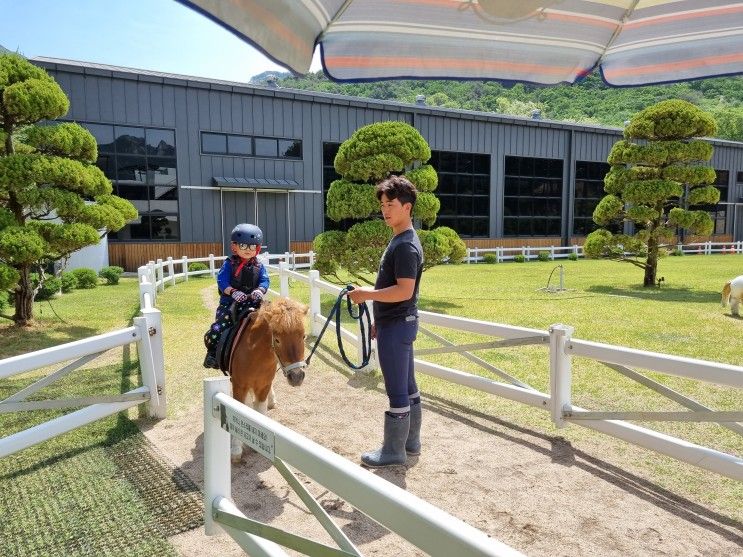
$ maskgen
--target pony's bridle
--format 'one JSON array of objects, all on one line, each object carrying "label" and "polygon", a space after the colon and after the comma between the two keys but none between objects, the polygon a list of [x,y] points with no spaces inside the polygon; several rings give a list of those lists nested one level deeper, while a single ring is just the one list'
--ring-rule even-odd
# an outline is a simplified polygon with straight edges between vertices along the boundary
[{"label": "pony's bridle", "polygon": [[288,377],[289,373],[293,370],[298,369],[305,369],[308,365],[306,360],[302,360],[288,365],[284,365],[276,349],[275,337],[272,332],[271,342],[271,346],[274,353],[284,376],[284,377]]}]

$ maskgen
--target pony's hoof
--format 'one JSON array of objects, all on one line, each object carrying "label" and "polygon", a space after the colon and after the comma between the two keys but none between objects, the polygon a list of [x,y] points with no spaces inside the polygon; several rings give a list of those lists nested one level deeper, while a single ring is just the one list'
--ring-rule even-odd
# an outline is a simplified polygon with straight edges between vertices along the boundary
[{"label": "pony's hoof", "polygon": [[271,410],[272,409],[276,408],[276,402],[274,401],[270,401],[267,405],[267,409]]},{"label": "pony's hoof", "polygon": [[238,454],[231,454],[231,463],[234,465],[238,464],[241,462],[242,458],[242,453]]}]

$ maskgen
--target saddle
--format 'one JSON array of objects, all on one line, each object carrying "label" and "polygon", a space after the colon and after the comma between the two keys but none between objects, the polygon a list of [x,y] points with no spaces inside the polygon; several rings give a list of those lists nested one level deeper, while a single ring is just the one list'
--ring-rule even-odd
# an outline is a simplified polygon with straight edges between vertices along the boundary
[{"label": "saddle", "polygon": [[259,306],[250,305],[242,311],[239,315],[235,315],[233,307],[233,325],[223,331],[218,342],[215,353],[216,360],[220,370],[226,375],[230,375],[229,371],[232,351],[234,345],[252,321]]}]

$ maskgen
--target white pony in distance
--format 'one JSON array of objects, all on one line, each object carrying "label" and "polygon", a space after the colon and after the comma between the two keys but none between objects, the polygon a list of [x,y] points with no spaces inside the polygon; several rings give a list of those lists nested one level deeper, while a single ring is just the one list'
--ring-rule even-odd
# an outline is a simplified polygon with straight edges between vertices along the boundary
[{"label": "white pony in distance", "polygon": [[739,306],[743,301],[743,274],[727,282],[724,286],[722,292],[722,298],[721,302],[723,307],[729,303],[731,308],[731,314],[735,316],[740,316],[739,310]]}]

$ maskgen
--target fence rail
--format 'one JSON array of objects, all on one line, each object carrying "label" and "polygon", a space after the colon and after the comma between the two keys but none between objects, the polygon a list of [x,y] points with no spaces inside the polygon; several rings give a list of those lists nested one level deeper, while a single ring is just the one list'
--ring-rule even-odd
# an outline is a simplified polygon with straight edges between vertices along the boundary
[{"label": "fence rail", "polygon": [[288,464],[347,501],[357,509],[391,531],[395,532],[431,556],[485,556],[516,557],[522,554],[410,493],[394,485],[233,399],[229,395],[229,378],[210,378],[204,382],[205,526],[208,535],[216,534],[216,525],[222,525],[250,555],[286,555],[274,541],[310,555],[360,555],[350,542],[344,543],[343,534],[332,525],[323,524],[343,549],[338,550],[277,530],[247,519],[229,500],[231,496],[230,453],[230,431],[282,469]]},{"label": "fence rail", "polygon": [[[85,407],[78,410],[0,439],[0,459],[92,422],[140,404],[147,403],[150,417],[164,418],[166,414],[164,363],[160,312],[151,306],[151,289],[145,280],[145,291],[142,295],[142,316],[134,318],[134,326],[45,349],[0,360],[0,380],[31,371],[74,360],[63,367],[36,381],[0,402],[0,414],[14,412]],[[109,395],[29,401],[28,397],[45,387],[61,379],[107,351],[132,343],[136,344],[140,366],[143,386],[118,395]]]}]

